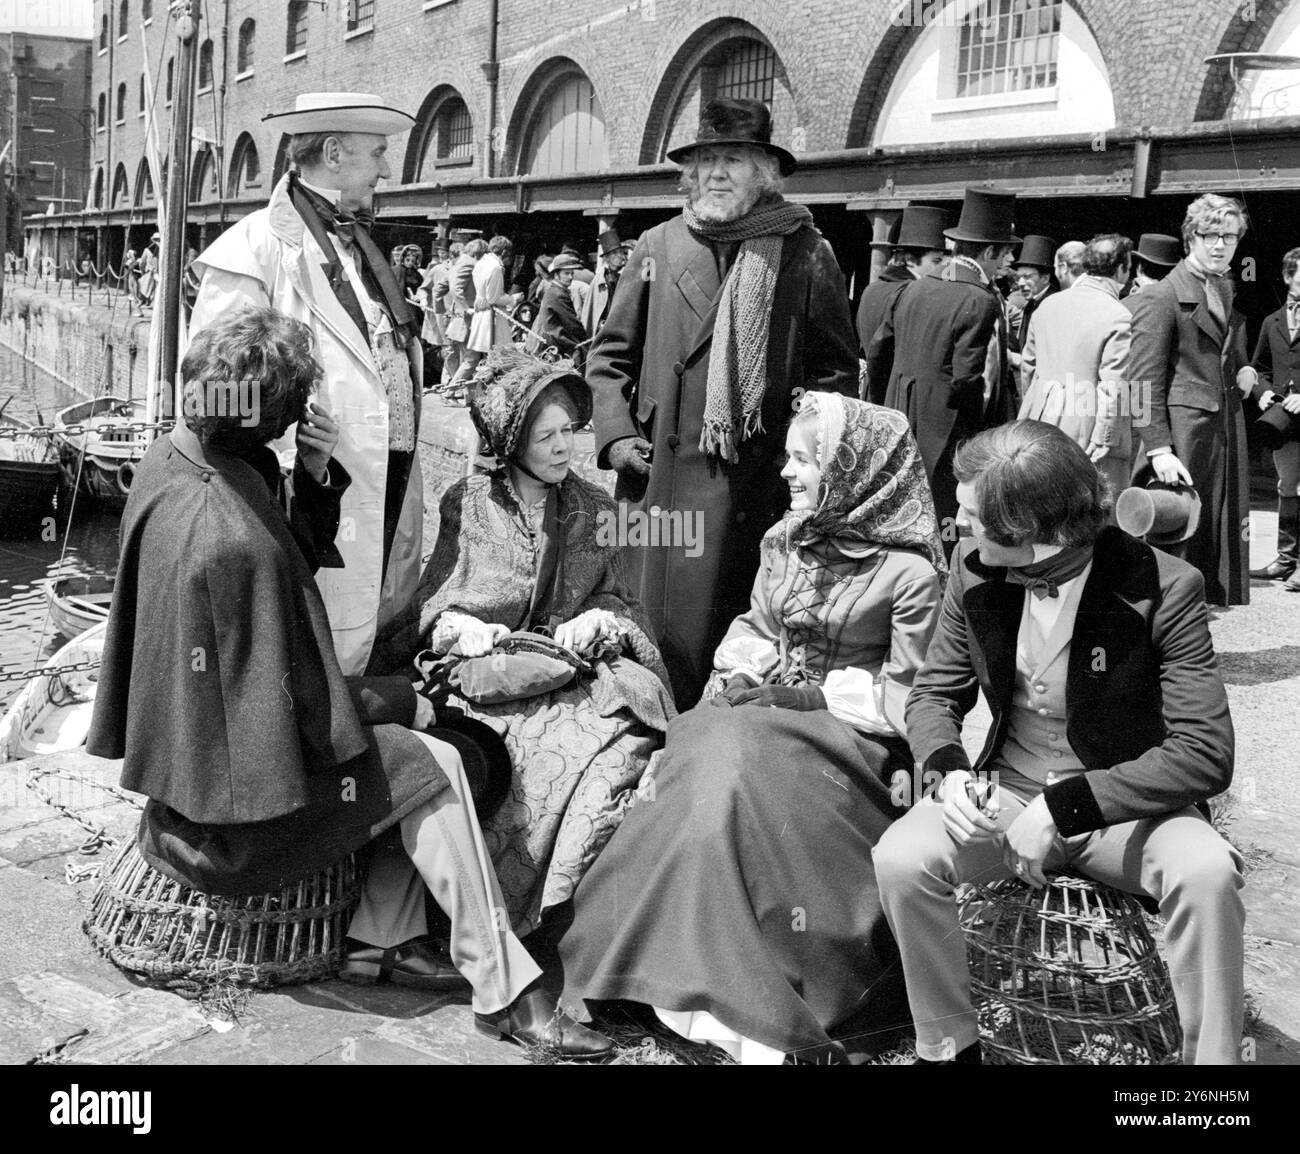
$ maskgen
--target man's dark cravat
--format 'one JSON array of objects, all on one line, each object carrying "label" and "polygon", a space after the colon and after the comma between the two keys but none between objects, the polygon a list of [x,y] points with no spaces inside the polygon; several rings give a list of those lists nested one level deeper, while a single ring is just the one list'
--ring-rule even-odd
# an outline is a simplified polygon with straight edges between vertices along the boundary
[{"label": "man's dark cravat", "polygon": [[1091,561],[1092,547],[1068,547],[1045,559],[1028,565],[1008,568],[1005,576],[1009,582],[1023,585],[1039,599],[1059,597],[1059,586],[1078,576]]}]

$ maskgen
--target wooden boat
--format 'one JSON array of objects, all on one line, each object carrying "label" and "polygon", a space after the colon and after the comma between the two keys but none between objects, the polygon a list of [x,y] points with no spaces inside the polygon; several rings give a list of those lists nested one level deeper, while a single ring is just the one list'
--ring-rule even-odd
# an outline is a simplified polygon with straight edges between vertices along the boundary
[{"label": "wooden boat", "polygon": [[102,431],[87,431],[79,434],[55,433],[65,480],[70,489],[79,483],[81,494],[118,510],[123,509],[138,465],[151,443],[146,433],[127,430],[129,423],[146,421],[145,402],[107,396],[77,403],[59,411],[54,423],[56,428],[79,425],[110,426]]},{"label": "wooden boat", "polygon": [[[0,438],[0,535],[25,535],[43,518],[53,514],[55,499],[60,483],[60,473],[58,453],[46,437]],[[0,426],[23,429],[32,427],[30,423],[15,417],[0,414]]]},{"label": "wooden boat", "polygon": [[50,621],[58,632],[66,638],[75,638],[108,618],[114,582],[109,575],[66,577],[47,581],[44,586],[49,608]]},{"label": "wooden boat", "polygon": [[[85,743],[91,720],[99,670],[94,669],[38,676],[28,681],[0,720],[0,763],[76,749]],[[101,660],[107,622],[98,625],[66,644],[42,665],[54,668]]]}]

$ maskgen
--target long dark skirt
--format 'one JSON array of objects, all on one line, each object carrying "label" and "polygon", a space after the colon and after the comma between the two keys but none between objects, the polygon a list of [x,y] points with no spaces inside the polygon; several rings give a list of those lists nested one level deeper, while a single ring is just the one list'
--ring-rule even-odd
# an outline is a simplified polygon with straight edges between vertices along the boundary
[{"label": "long dark skirt", "polygon": [[895,947],[880,911],[871,848],[901,810],[892,804],[886,783],[894,768],[911,768],[905,743],[868,739],[825,711],[799,712],[748,705],[735,708],[705,703],[675,718],[633,809],[576,890],[572,923],[559,943],[568,1003],[627,1000],[679,1011],[706,1010],[740,1035],[812,1060],[840,1050],[828,1034],[848,1018],[868,1030],[873,1005],[897,1007],[899,977]]}]

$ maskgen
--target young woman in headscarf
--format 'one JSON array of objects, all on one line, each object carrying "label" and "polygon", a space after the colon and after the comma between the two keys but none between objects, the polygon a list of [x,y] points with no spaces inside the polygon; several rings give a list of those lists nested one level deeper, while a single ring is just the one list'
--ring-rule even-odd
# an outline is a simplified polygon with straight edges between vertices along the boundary
[{"label": "young woman in headscarf", "polygon": [[471,388],[471,413],[497,469],[456,482],[441,499],[438,541],[411,606],[382,632],[370,668],[375,673],[401,669],[423,649],[472,657],[488,654],[509,631],[541,632],[593,662],[594,674],[532,697],[483,705],[454,694],[449,701],[502,734],[515,768],[511,796],[483,827],[513,925],[521,934],[537,928],[546,910],[563,904],[621,821],[652,753],[659,748],[674,710],[666,673],[642,609],[629,587],[617,538],[617,506],[601,488],[570,472],[575,430],[591,419],[591,392],[567,360],[551,363],[510,347],[494,348]]},{"label": "young woman in headscarf", "polygon": [[833,1035],[850,1017],[858,1031],[904,1021],[893,941],[882,916],[872,865],[872,846],[903,809],[912,765],[903,720],[904,703],[935,626],[944,562],[930,493],[917,448],[902,414],[831,393],[807,393],[786,437],[790,511],[765,534],[749,612],[736,618],[717,650],[706,700],[676,719],[640,790],[638,803],[575,894],[574,920],[560,943],[568,1000],[636,1002],[653,1008],[658,1020],[690,1039],[720,1044],[742,1062],[833,1061],[846,1054]]}]

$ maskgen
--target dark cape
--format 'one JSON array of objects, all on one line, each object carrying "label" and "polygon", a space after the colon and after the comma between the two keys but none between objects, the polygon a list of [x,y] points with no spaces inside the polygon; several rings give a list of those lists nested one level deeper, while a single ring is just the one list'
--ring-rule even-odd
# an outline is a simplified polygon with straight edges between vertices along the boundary
[{"label": "dark cape", "polygon": [[[244,895],[268,892],[329,866],[447,788],[448,780],[422,741],[405,727],[415,718],[415,690],[403,678],[348,678],[334,657],[328,620],[310,566],[268,484],[272,468],[211,449],[202,460],[190,460],[165,436],[154,443],[138,470],[122,521],[121,553],[88,749],[97,756],[124,759],[122,786],[151,798],[139,831],[140,848],[151,865],[172,878],[209,893]],[[346,477],[334,462],[329,485],[315,485],[298,469],[294,480],[317,507],[316,516],[294,522],[332,531]],[[466,768],[477,762],[471,743],[437,732],[436,736],[465,747]]]}]

